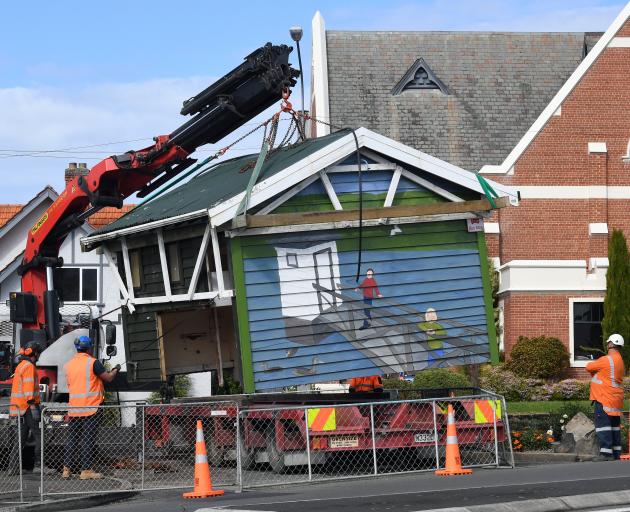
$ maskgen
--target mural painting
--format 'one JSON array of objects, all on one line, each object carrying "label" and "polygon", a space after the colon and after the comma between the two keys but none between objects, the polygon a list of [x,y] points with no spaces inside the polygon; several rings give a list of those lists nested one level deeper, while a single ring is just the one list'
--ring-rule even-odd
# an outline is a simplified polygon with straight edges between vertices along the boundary
[{"label": "mural painting", "polygon": [[[286,378],[302,383],[323,382],[359,375],[413,373],[426,369],[489,361],[488,333],[477,234],[468,232],[465,220],[363,228],[362,264],[357,276],[358,246],[358,229],[347,229],[242,237],[243,263],[255,385],[257,390],[281,389]],[[366,186],[368,201],[385,193],[388,183],[387,178],[371,179]],[[344,185],[352,183],[352,178],[344,174],[337,182],[335,187],[341,201],[353,201],[351,188],[344,197]],[[413,184],[401,183],[405,194],[436,201],[435,197]],[[309,211],[317,201],[326,204],[315,185],[304,190],[305,197],[297,198],[302,202],[311,200]]]}]

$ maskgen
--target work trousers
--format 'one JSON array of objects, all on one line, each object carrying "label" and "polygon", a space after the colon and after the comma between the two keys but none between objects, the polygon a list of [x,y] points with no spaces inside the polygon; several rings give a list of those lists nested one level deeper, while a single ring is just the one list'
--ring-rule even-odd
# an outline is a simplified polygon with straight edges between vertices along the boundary
[{"label": "work trousers", "polygon": [[79,417],[71,417],[69,422],[68,433],[68,437],[65,449],[64,466],[71,468],[76,468],[75,461],[75,452],[77,447],[80,447],[81,461],[81,470],[93,469],[92,465],[93,459],[93,454],[101,420],[102,410],[97,411],[99,412],[89,416]]},{"label": "work trousers", "polygon": [[[30,406],[19,419],[20,427],[19,433],[20,437],[22,457],[22,466],[30,471],[35,466],[39,466],[41,457],[41,435],[39,421],[35,421]],[[10,471],[16,474],[20,472],[20,460],[17,448],[13,451],[14,455],[10,465]]]},{"label": "work trousers", "polygon": [[615,459],[619,459],[621,454],[621,447],[620,416],[610,416],[605,412],[601,403],[594,401],[595,415],[595,429],[600,445],[600,454]]}]

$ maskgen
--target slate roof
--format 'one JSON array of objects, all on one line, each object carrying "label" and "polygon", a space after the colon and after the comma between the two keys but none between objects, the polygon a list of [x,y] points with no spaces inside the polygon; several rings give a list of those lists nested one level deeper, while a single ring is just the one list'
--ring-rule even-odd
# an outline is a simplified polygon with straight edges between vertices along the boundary
[{"label": "slate roof", "polygon": [[[509,33],[487,32],[372,32],[326,31],[328,67],[330,118],[332,123],[339,126],[365,127],[463,168],[476,171],[484,165],[496,165],[502,162],[599,38],[601,33]],[[439,90],[407,90],[396,96],[392,95],[392,90],[418,58],[423,59],[449,91],[448,96]]]},{"label": "slate roof", "polygon": [[[235,158],[218,163],[185,183],[142,205],[138,206],[116,221],[98,230],[95,234],[102,234],[133,226],[208,209],[243,192],[246,188],[258,155],[254,154]],[[349,130],[341,130],[323,137],[307,140],[303,143],[278,150],[269,155],[260,172],[258,182],[274,175],[300,160],[340,138],[348,134]]]}]

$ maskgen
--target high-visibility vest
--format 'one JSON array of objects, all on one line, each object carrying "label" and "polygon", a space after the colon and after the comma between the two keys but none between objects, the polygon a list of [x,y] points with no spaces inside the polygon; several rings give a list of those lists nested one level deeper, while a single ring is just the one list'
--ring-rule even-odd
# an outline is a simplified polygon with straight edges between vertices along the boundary
[{"label": "high-visibility vest", "polygon": [[25,413],[29,406],[28,402],[40,403],[40,398],[36,366],[29,360],[23,359],[16,368],[13,378],[10,401],[10,416],[21,416]]},{"label": "high-visibility vest", "polygon": [[616,350],[611,350],[609,354],[587,364],[585,369],[593,375],[590,385],[590,400],[594,400],[601,403],[606,414],[610,416],[620,416],[623,408],[623,398],[624,394],[622,381],[625,373],[624,363],[621,354]]},{"label": "high-visibility vest", "polygon": [[69,392],[69,405],[70,407],[69,416],[74,417],[83,417],[95,414],[99,410],[95,407],[100,405],[104,399],[104,385],[102,380],[98,376],[94,374],[93,366],[96,359],[85,353],[78,353],[64,366]]},{"label": "high-visibility vest", "polygon": [[383,387],[382,381],[380,376],[369,376],[367,377],[362,377],[352,378],[349,383],[349,387],[353,389],[357,392],[372,392],[376,389],[382,389]]}]

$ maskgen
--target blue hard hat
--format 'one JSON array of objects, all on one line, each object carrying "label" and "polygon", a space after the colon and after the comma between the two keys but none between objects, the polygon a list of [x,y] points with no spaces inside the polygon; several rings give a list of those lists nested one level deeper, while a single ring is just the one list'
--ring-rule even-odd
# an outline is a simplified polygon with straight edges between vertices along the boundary
[{"label": "blue hard hat", "polygon": [[76,349],[79,350],[87,350],[91,348],[92,348],[92,341],[89,336],[87,336],[83,335],[76,338],[74,344]]}]

